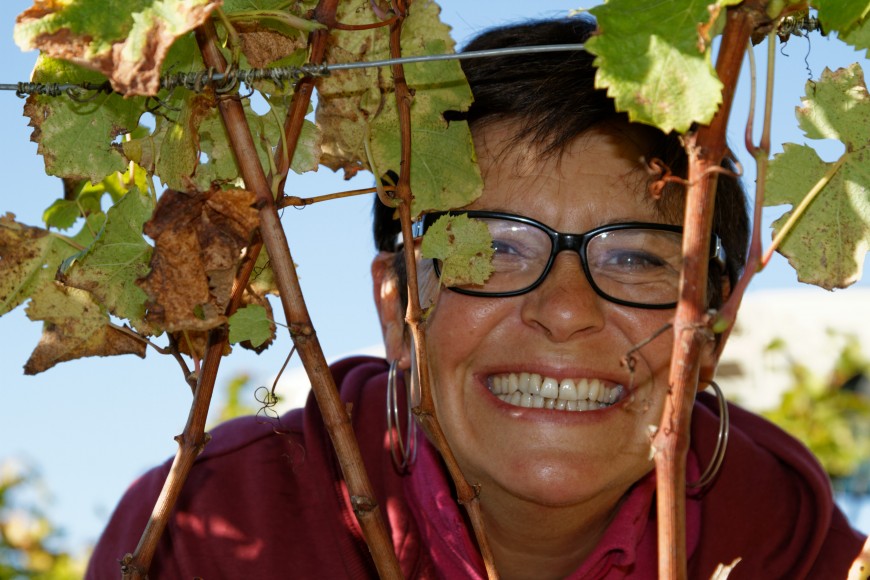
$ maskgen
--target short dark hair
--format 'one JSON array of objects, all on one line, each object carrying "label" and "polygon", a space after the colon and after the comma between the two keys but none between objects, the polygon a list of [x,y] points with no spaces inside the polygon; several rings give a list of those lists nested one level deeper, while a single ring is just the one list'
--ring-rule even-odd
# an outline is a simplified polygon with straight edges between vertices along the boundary
[{"label": "short dark hair", "polygon": [[[522,142],[534,144],[542,156],[559,155],[576,138],[593,127],[605,123],[629,125],[628,115],[616,111],[615,106],[604,90],[595,88],[594,57],[585,50],[565,52],[534,53],[463,60],[462,65],[475,99],[468,112],[447,112],[444,117],[449,121],[467,120],[473,130],[491,123],[508,122],[515,124],[514,144]],[[716,204],[713,220],[713,231],[720,236],[726,255],[725,273],[711,267],[708,289],[708,305],[719,308],[723,301],[722,275],[727,275],[732,289],[745,264],[749,231],[746,195],[738,178],[723,172],[718,178]],[[491,29],[482,33],[467,44],[464,50],[472,51],[519,46],[583,43],[596,29],[595,21],[587,16],[528,22]],[[688,161],[678,135],[648,127],[644,130],[647,161],[656,159],[675,176],[686,178]],[[374,231],[376,248],[381,251],[398,251],[396,240],[400,227],[392,209],[385,206],[375,196]],[[682,223],[685,197],[681,186],[671,183],[665,187],[656,207],[667,220]],[[402,288],[405,283],[404,263],[400,257],[394,263]],[[733,173],[736,169],[731,159],[725,159],[721,165]]]}]

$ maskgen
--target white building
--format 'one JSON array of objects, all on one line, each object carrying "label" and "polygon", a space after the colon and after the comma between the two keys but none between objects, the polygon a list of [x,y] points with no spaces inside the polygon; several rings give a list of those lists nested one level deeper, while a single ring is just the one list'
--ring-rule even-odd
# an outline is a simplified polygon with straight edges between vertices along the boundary
[{"label": "white building", "polygon": [[[870,288],[854,288],[828,293],[809,288],[801,289],[750,292],[744,298],[737,322],[722,356],[717,374],[717,380],[728,398],[739,402],[750,409],[759,410],[774,407],[779,403],[782,392],[790,387],[789,362],[794,360],[823,376],[831,371],[850,334],[859,341],[864,358],[870,360]],[[768,348],[776,340],[782,340],[785,348],[772,350]]]}]

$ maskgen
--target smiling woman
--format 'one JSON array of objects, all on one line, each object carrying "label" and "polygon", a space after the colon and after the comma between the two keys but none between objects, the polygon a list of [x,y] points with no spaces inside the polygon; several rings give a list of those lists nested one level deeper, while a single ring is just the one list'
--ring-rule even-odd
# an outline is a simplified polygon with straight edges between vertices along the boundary
[{"label": "smiling woman", "polygon": [[[485,223],[493,240],[493,273],[483,283],[439,287],[439,264],[420,260],[424,302],[433,306],[425,323],[436,412],[465,479],[476,485],[496,568],[502,578],[656,578],[655,476],[650,455],[650,426],[658,425],[667,392],[672,338],[665,329],[672,318],[680,272],[681,188],[675,182],[657,189],[663,167],[680,176],[686,164],[676,137],[630,124],[594,86],[592,58],[583,51],[468,61],[463,65],[476,98],[468,117],[484,181],[483,195],[459,212]],[[216,430],[185,487],[151,569],[152,577],[307,578],[372,577],[375,573],[314,400],[305,409],[290,412],[274,425],[241,419]],[[694,482],[714,457],[717,433],[729,433],[728,453],[709,486],[690,492],[686,521],[690,578],[709,578],[718,566],[740,560],[735,575],[747,578],[843,578],[863,542],[834,505],[824,472],[800,444],[763,420],[735,407],[718,416],[710,396],[698,395],[693,418],[687,477]],[[479,578],[484,568],[438,454],[423,436],[408,441],[404,407],[415,403],[397,383],[412,384],[417,368],[405,323],[405,283],[393,210],[379,204],[374,211],[378,254],[371,270],[389,363],[360,357],[334,365],[333,374],[347,404],[379,505],[384,507],[398,560],[405,577]],[[720,176],[708,294],[710,306],[719,306],[743,265],[747,234],[744,194],[732,177]],[[138,538],[170,465],[148,472],[126,495],[93,554],[89,578],[113,577],[117,560]],[[468,49],[583,42],[595,27],[591,21],[580,18],[513,26],[482,34]],[[440,216],[422,217],[420,229],[429,227]],[[630,352],[636,364],[623,364]]]}]

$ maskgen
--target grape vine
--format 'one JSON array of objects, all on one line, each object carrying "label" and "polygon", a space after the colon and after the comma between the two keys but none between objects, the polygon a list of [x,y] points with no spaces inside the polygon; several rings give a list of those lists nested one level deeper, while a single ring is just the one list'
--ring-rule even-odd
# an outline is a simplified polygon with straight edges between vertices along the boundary
[{"label": "grape vine", "polygon": [[[397,209],[405,239],[411,239],[411,220],[422,212],[465,207],[483,191],[467,124],[444,121],[443,112],[466,110],[472,97],[456,60],[402,63],[401,57],[450,54],[454,45],[432,1],[319,0],[136,0],[124,14],[109,13],[87,0],[74,0],[63,5],[37,5],[20,15],[14,37],[21,47],[41,50],[24,108],[48,174],[64,179],[66,193],[45,211],[46,229],[18,223],[10,213],[0,218],[0,316],[26,303],[27,317],[43,323],[43,336],[24,368],[29,375],[80,357],[156,353],[174,356],[195,396],[172,471],[140,543],[122,562],[123,577],[145,578],[162,530],[194,460],[208,440],[204,423],[220,362],[236,344],[259,352],[279,335],[268,294],[277,295],[296,349],[305,367],[339,457],[358,518],[382,578],[401,575],[358,452],[346,409],[340,402],[304,301],[278,209],[312,202],[284,192],[289,172],[304,173],[323,165],[350,176],[368,170],[379,184],[376,194]],[[673,0],[650,5],[642,0],[612,0],[592,10],[601,30],[587,45],[599,68],[597,81],[633,120],[682,133],[690,161],[684,242],[685,274],[675,319],[671,389],[661,426],[652,440],[658,474],[660,576],[685,578],[684,496],[688,422],[698,380],[709,380],[713,369],[699,368],[699,354],[715,332],[728,332],[746,285],[770,257],[761,257],[757,219],[748,269],[721,311],[712,317],[704,308],[715,173],[726,153],[725,132],[740,67],[749,41],[821,29],[858,48],[870,49],[870,3],[827,0]],[[787,256],[803,280],[828,288],[845,287],[857,280],[870,243],[870,166],[864,154],[870,132],[870,97],[858,66],[830,72],[809,83],[797,120],[809,139],[837,139],[846,149],[838,161],[824,163],[809,146],[790,145],[770,162],[770,99],[766,100],[764,137],[749,149],[759,164],[758,204],[792,204],[795,209],[776,223],[775,248]],[[480,488],[464,479],[441,432],[429,389],[426,341],[413,254],[406,255],[411,300],[407,316],[421,369],[422,401],[414,412],[445,460],[472,523],[490,577],[496,577],[477,500]],[[423,253],[444,256],[453,280],[485,278],[489,241],[464,223],[444,224],[463,235],[426,236]],[[337,63],[387,61],[382,67],[337,67]],[[718,61],[713,67],[711,44],[721,34]],[[308,113],[315,90],[319,99],[314,122]],[[286,71],[280,74],[242,74],[253,69]],[[240,81],[251,93],[238,95]]]}]

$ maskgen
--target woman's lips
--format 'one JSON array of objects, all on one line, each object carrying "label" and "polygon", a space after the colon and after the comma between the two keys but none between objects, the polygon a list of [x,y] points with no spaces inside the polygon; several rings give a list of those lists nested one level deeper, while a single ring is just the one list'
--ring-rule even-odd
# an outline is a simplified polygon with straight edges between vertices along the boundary
[{"label": "woman's lips", "polygon": [[487,386],[494,395],[505,403],[518,407],[576,411],[598,410],[613,405],[623,397],[626,389],[621,385],[615,385],[595,378],[565,379],[560,380],[535,373],[520,372],[491,375],[487,380]]}]

